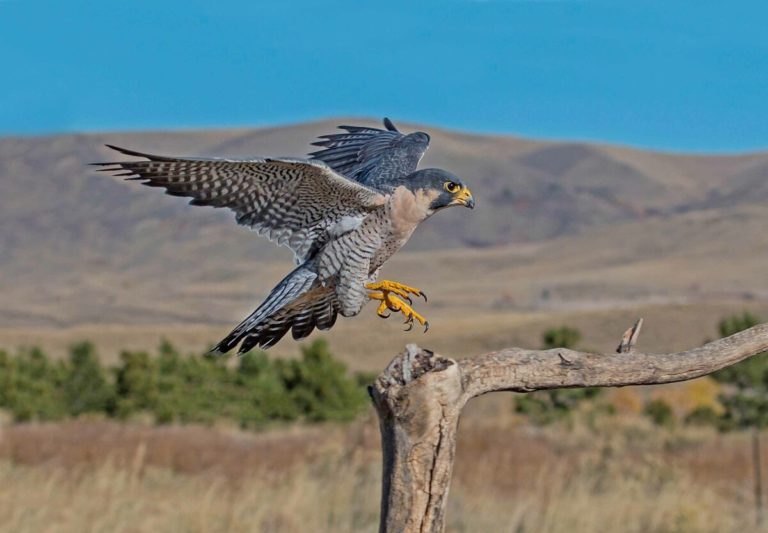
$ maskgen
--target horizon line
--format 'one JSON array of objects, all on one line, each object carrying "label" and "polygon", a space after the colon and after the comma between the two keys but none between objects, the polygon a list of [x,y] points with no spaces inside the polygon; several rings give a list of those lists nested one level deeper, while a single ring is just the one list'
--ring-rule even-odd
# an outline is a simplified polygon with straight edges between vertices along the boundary
[{"label": "horizon line", "polygon": [[[492,131],[439,125],[407,119],[394,118],[393,122],[413,127],[421,127],[456,134],[462,134],[482,137],[505,138],[553,144],[584,144],[672,155],[732,157],[746,156],[768,152],[768,143],[751,148],[725,148],[721,149],[699,148],[684,148],[645,144],[618,140],[583,137],[567,137],[555,135],[530,135],[519,132],[501,131]],[[117,129],[86,128],[82,129],[68,129],[34,132],[20,132],[16,133],[0,131],[0,141],[15,138],[31,139],[40,138],[85,135],[89,136],[127,134],[172,133],[216,131],[251,130],[251,131],[286,128],[337,121],[337,127],[344,121],[355,121],[381,123],[383,117],[351,115],[331,115],[317,118],[290,120],[277,123],[253,123],[222,125],[193,125],[150,127],[132,127]]]}]

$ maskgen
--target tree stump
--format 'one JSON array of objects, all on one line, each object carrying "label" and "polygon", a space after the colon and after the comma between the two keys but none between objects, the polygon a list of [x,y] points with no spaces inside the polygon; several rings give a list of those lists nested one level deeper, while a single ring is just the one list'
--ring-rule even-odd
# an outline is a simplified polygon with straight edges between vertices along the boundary
[{"label": "tree stump", "polygon": [[639,321],[623,335],[617,354],[593,354],[564,349],[538,351],[513,348],[456,361],[411,344],[386,367],[369,390],[379,417],[383,455],[383,468],[380,533],[438,533],[444,531],[446,506],[453,467],[459,418],[463,406],[473,397],[496,391],[528,392],[553,388],[642,385],[676,382],[700,377],[764,351],[768,351],[768,324],[760,325],[689,351],[667,354],[644,354],[633,350],[643,321]]}]

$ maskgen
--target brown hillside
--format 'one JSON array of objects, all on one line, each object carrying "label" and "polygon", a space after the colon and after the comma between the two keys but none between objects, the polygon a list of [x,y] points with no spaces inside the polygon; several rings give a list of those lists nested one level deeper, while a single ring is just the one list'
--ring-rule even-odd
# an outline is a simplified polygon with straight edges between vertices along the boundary
[{"label": "brown hillside", "polygon": [[[424,287],[432,296],[425,311],[438,331],[442,324],[466,324],[481,344],[503,320],[526,313],[600,312],[617,307],[693,305],[736,301],[761,305],[768,300],[767,186],[768,153],[727,156],[689,156],[580,143],[541,142],[515,138],[473,135],[418,126],[432,134],[432,146],[423,164],[448,168],[470,183],[479,204],[473,212],[455,209],[424,223],[405,250],[386,267],[385,275]],[[5,300],[0,312],[0,343],[29,338],[9,333],[27,328],[68,328],[102,324],[142,325],[207,324],[205,339],[214,340],[254,307],[290,266],[290,254],[236,226],[228,211],[188,207],[185,201],[136,184],[96,173],[86,163],[119,158],[102,146],[106,142],[155,153],[214,156],[299,155],[306,153],[312,139],[353,118],[274,128],[247,130],[102,134],[0,139],[0,288]],[[372,328],[367,317],[337,326],[340,342]],[[390,354],[411,337],[397,334]],[[398,327],[392,321],[375,325],[393,333]],[[704,332],[686,337],[699,343]],[[417,126],[401,124],[407,132]]]}]

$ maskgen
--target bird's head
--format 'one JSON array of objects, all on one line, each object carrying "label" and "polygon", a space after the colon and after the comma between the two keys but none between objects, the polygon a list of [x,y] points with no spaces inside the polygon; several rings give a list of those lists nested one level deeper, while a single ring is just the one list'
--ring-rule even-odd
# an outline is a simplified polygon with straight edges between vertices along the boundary
[{"label": "bird's head", "polygon": [[406,187],[416,194],[420,192],[430,199],[429,210],[436,211],[448,207],[461,205],[473,209],[475,205],[475,201],[471,192],[461,179],[451,173],[441,169],[424,169],[415,172],[406,178]]}]

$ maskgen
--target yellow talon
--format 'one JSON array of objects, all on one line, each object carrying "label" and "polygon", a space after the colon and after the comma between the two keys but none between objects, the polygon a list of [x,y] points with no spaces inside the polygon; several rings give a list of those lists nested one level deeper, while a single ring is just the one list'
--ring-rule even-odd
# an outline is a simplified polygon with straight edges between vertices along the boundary
[{"label": "yellow talon", "polygon": [[389,310],[402,313],[405,318],[405,322],[408,326],[407,331],[412,328],[414,320],[425,327],[425,331],[429,329],[429,324],[425,317],[415,311],[410,305],[406,303],[397,296],[390,294],[396,292],[384,289],[369,293],[369,298],[375,300],[381,300],[377,310],[378,317],[387,318],[391,315],[384,313]]},{"label": "yellow talon", "polygon": [[376,300],[382,300],[377,309],[377,313],[379,317],[385,318],[389,318],[390,314],[384,314],[388,310],[396,311],[390,308],[387,303],[390,298],[386,297],[384,292],[373,292],[368,294],[368,298]]},{"label": "yellow talon", "polygon": [[397,282],[386,280],[379,281],[381,282],[370,283],[366,285],[366,289],[377,291],[390,292],[407,299],[410,300],[410,294],[422,297],[427,301],[427,297],[424,292],[417,288],[402,284]]}]

